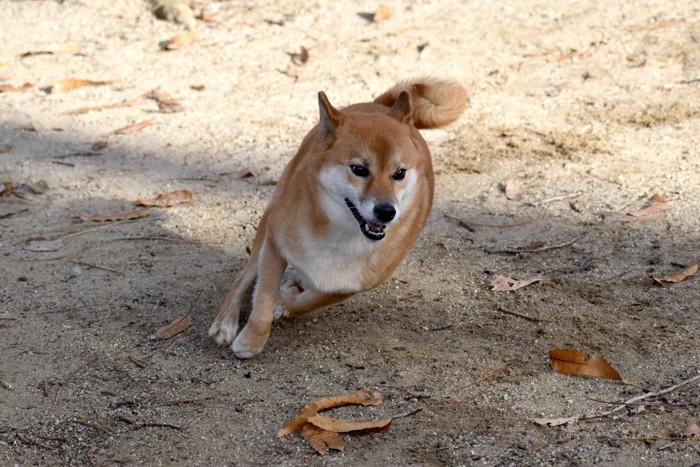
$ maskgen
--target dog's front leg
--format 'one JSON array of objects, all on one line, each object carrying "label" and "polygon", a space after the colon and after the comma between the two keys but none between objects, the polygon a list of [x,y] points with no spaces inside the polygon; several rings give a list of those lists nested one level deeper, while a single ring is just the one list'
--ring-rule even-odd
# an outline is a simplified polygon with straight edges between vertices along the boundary
[{"label": "dog's front leg", "polygon": [[273,318],[273,310],[277,302],[280,281],[287,265],[277,248],[270,240],[266,239],[261,248],[258,261],[258,280],[255,286],[253,300],[253,308],[247,323],[231,345],[231,349],[238,358],[249,358],[259,353],[263,348],[269,336]]},{"label": "dog's front leg", "polygon": [[304,289],[300,291],[299,288],[286,287],[281,290],[280,305],[282,309],[280,314],[284,316],[288,316],[293,318],[301,316],[316,309],[329,305],[342,302],[354,294],[352,293],[325,293],[309,288]]}]

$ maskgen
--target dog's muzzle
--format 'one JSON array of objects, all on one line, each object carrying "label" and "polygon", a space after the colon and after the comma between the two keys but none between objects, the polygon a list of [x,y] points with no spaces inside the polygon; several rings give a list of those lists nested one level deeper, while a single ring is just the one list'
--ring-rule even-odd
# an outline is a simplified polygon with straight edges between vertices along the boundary
[{"label": "dog's muzzle", "polygon": [[[349,199],[345,198],[345,202],[353,216],[360,226],[361,232],[369,239],[375,241],[383,239],[385,235],[386,224],[376,223],[368,220],[363,217],[355,205]],[[391,215],[389,221],[395,216]],[[386,215],[387,219],[390,216]]]}]

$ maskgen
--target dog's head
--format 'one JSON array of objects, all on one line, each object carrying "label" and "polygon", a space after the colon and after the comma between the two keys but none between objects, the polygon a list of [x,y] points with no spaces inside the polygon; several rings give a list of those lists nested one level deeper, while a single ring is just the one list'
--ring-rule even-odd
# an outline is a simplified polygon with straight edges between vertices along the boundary
[{"label": "dog's head", "polygon": [[[323,191],[321,195],[324,208],[335,224],[340,224],[359,230],[368,240],[377,241],[383,239],[391,225],[397,223],[406,209],[410,208],[418,191],[416,186],[429,178],[432,186],[432,169],[427,145],[412,123],[410,94],[402,92],[390,109],[376,104],[360,104],[349,107],[343,111],[335,109],[322,91],[319,95],[320,118],[319,131],[323,150],[320,180]],[[429,193],[420,193],[432,198],[432,187]]]}]

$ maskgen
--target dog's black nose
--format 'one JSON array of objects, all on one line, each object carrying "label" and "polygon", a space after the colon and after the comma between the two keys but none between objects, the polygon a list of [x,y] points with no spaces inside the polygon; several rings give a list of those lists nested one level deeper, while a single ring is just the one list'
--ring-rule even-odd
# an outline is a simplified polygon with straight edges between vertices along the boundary
[{"label": "dog's black nose", "polygon": [[374,207],[374,213],[377,218],[380,222],[387,223],[394,219],[396,214],[396,210],[394,206],[390,204],[379,204]]}]

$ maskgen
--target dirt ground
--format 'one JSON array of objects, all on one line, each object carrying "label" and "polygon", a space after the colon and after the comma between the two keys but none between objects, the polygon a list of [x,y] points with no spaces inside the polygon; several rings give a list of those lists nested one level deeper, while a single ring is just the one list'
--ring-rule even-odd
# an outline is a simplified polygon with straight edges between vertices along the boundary
[{"label": "dirt ground", "polygon": [[[678,439],[690,423],[700,423],[700,383],[696,380],[659,397],[649,397],[612,415],[558,427],[536,425],[534,418],[600,414],[631,398],[690,380],[700,372],[698,276],[663,287],[649,277],[673,274],[700,260],[700,1],[431,1],[385,2],[394,14],[378,24],[369,20],[377,2],[197,1],[209,21],[196,20],[197,39],[191,46],[167,52],[158,45],[184,28],[155,18],[144,0],[0,1],[0,85],[34,85],[25,92],[0,92],[0,181],[35,187],[0,197],[0,465],[500,465],[575,464],[692,466],[700,464],[700,439]],[[283,168],[318,117],[316,93],[323,89],[337,107],[373,98],[400,79],[427,74],[459,80],[469,88],[472,101],[463,118],[445,130],[425,131],[436,164],[436,200],[430,223],[405,262],[382,287],[300,320],[278,322],[262,355],[243,362],[205,337],[232,277],[243,265],[258,220]],[[346,436],[346,450],[319,457],[297,433],[276,441],[274,434],[311,399],[365,389],[380,391],[386,401],[378,407],[335,409],[335,416],[370,419],[399,414],[387,432]],[[549,368],[549,349],[574,348],[606,358],[628,382],[562,375]],[[194,202],[150,211],[146,218],[108,222],[73,222],[72,217],[134,209],[134,200],[180,189],[192,190]],[[117,82],[50,95],[46,88],[66,77]],[[194,322],[187,330],[168,340],[150,340],[154,330],[188,313]],[[499,274],[522,280],[543,275],[548,279],[511,292],[493,292],[490,284]],[[671,209],[636,218],[623,213],[641,210],[656,192],[673,203]],[[168,113],[143,95],[162,90],[179,100],[183,111]],[[58,43],[83,46],[70,54],[20,56]],[[28,238],[60,240],[55,251],[30,252]],[[508,200],[502,187],[510,179],[524,192],[521,200]],[[155,124],[124,135],[114,130],[149,119]],[[129,105],[75,114],[72,109],[125,102]],[[296,65],[290,59],[304,47],[309,61]]]}]

